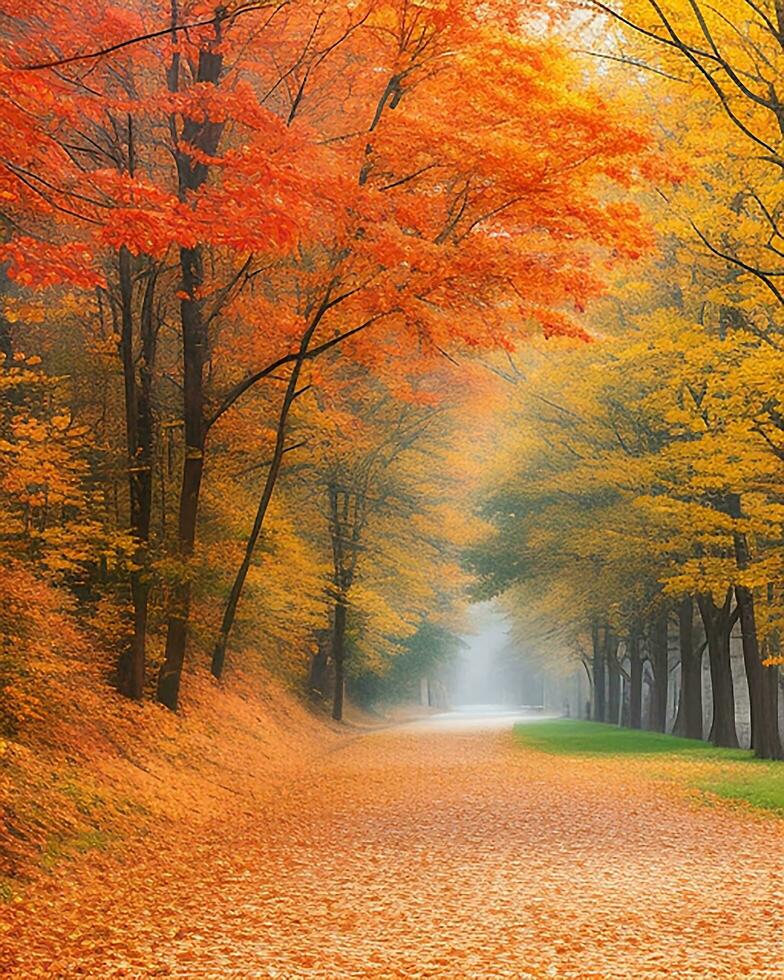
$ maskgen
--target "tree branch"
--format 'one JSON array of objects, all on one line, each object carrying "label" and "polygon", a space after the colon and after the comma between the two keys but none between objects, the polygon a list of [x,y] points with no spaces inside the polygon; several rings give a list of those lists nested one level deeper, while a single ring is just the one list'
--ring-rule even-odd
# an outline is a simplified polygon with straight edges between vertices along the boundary
[{"label": "tree branch", "polygon": [[272,374],[281,367],[299,360],[311,360],[353,336],[361,332],[379,320],[398,312],[397,307],[386,312],[377,314],[355,327],[338,335],[327,341],[308,350],[305,354],[291,353],[280,358],[242,380],[234,386],[224,398],[216,410],[205,422],[205,427],[207,431],[229,410],[240,397],[257,383]]},{"label": "tree branch", "polygon": [[34,71],[57,67],[77,62],[96,59],[134,45],[178,32],[212,25],[218,22],[228,22],[236,19],[244,14],[277,6],[281,8],[288,4],[289,0],[283,0],[279,3],[267,2],[250,3],[230,13],[223,7],[218,7],[214,15],[208,19],[177,25],[171,25],[155,31],[133,37],[103,48],[84,53],[32,64],[19,66],[18,70]]}]

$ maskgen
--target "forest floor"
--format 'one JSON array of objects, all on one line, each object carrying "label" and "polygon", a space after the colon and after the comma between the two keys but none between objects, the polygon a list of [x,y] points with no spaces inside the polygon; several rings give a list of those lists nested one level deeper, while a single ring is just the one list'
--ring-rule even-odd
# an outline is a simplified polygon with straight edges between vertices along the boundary
[{"label": "forest floor", "polygon": [[655,773],[630,756],[554,756],[516,737],[507,718],[499,725],[430,720],[342,738],[282,783],[238,800],[199,826],[176,821],[121,850],[85,853],[55,867],[8,908],[6,969],[15,977],[294,977],[595,978],[784,977],[784,821],[723,802],[708,804],[691,790],[675,757],[666,780],[660,779],[662,756],[657,756]]}]

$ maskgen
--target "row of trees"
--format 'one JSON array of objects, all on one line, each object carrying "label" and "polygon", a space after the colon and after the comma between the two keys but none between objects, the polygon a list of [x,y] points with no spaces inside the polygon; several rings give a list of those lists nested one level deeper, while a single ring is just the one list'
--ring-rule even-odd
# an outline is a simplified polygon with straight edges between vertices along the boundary
[{"label": "row of trees", "polygon": [[608,33],[592,53],[607,65],[607,81],[654,121],[663,154],[680,175],[671,187],[658,186],[641,201],[660,237],[656,256],[633,270],[619,270],[613,294],[591,313],[596,343],[565,353],[543,352],[519,407],[522,434],[505,463],[489,511],[501,534],[476,558],[488,592],[513,587],[512,607],[526,622],[562,624],[542,640],[549,650],[568,648],[584,659],[592,677],[594,717],[618,721],[621,678],[629,695],[623,720],[640,727],[644,669],[651,682],[650,725],[663,731],[668,714],[668,634],[679,648],[680,698],[674,730],[691,737],[703,737],[702,656],[710,663],[712,716],[707,736],[717,745],[738,745],[730,647],[730,634],[737,622],[749,695],[752,746],[763,758],[781,758],[777,700],[781,629],[784,625],[781,466],[784,455],[784,405],[781,397],[783,332],[781,215],[782,107],[778,90],[784,53],[781,4],[739,2],[715,6],[692,0],[618,6],[590,3]]},{"label": "row of trees", "polygon": [[[635,254],[646,244],[635,207],[605,193],[628,184],[646,167],[648,141],[581,79],[561,47],[544,38],[551,5],[368,0],[348,5],[313,0],[81,2],[6,3],[0,33],[1,349],[0,486],[4,575],[51,586],[116,656],[115,681],[122,694],[141,700],[152,679],[159,702],[177,708],[189,636],[222,676],[237,617],[273,650],[302,651],[318,629],[332,631],[327,648],[337,677],[334,713],[339,718],[348,649],[395,652],[428,616],[448,623],[462,581],[455,567],[455,492],[427,466],[447,454],[474,388],[454,359],[514,348],[521,325],[555,334],[579,331],[574,317],[601,288],[595,259],[603,254]],[[4,698],[29,671],[17,623],[24,609],[5,619]]]},{"label": "row of trees", "polygon": [[679,652],[679,705],[673,731],[690,737],[703,738],[702,665],[704,654],[710,665],[713,710],[707,736],[717,745],[738,746],[729,636],[737,622],[741,637],[751,710],[752,744],[763,757],[779,757],[776,662],[783,610],[778,582],[781,554],[778,459],[759,437],[753,404],[729,393],[747,356],[754,356],[754,341],[744,347],[736,333],[722,340],[715,332],[692,328],[669,312],[659,330],[644,316],[638,333],[631,325],[624,336],[549,357],[528,383],[518,424],[525,429],[487,511],[499,535],[480,548],[475,562],[490,595],[510,588],[510,611],[545,654],[560,658],[565,650],[583,660],[592,677],[594,718],[618,722],[622,682],[628,698],[623,717],[634,728],[642,725],[644,663],[648,662],[651,687],[649,724],[665,731],[671,664],[667,647],[676,645]]}]

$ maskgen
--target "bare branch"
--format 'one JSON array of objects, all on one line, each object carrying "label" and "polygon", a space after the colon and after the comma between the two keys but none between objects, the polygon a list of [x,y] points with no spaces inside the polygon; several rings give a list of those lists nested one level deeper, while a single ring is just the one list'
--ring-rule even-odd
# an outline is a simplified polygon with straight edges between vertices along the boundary
[{"label": "bare branch", "polygon": [[356,327],[337,335],[331,339],[308,350],[305,354],[292,353],[285,355],[256,372],[248,376],[232,388],[222,401],[214,413],[205,423],[205,427],[208,431],[235,403],[242,395],[260,381],[271,375],[281,367],[299,360],[311,360],[348,339],[358,334],[376,322],[399,311],[396,307],[388,311],[374,315]]},{"label": "bare branch", "polygon": [[267,2],[249,3],[231,13],[220,7],[213,16],[208,19],[183,24],[173,25],[145,34],[132,37],[107,47],[84,53],[32,64],[19,66],[19,70],[34,71],[57,67],[81,61],[97,59],[134,45],[178,32],[212,25],[221,22],[229,22],[247,13],[274,7],[283,8],[290,0],[283,0],[279,3]]}]

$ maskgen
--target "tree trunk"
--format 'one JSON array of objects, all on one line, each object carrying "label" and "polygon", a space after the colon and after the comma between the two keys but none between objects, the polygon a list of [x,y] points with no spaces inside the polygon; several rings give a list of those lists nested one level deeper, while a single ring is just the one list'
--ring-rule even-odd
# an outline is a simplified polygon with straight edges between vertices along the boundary
[{"label": "tree trunk", "polygon": [[193,556],[196,534],[199,497],[203,473],[205,436],[204,419],[204,370],[206,359],[206,331],[200,302],[196,297],[203,278],[201,248],[180,250],[183,296],[180,303],[183,334],[185,451],[179,501],[178,526],[178,554],[181,561],[180,577],[173,587],[170,602],[164,660],[158,678],[157,699],[172,710],[176,710],[186,647],[191,598],[191,577],[190,560]]},{"label": "tree trunk", "polygon": [[593,692],[594,696],[592,718],[597,721],[605,722],[606,712],[605,671],[605,653],[600,640],[600,628],[595,622],[592,627],[592,636],[593,656],[592,660]]},{"label": "tree trunk", "polygon": [[318,650],[311,658],[308,681],[308,691],[311,696],[315,698],[323,695],[325,690],[326,685],[328,661],[328,655],[326,651]]},{"label": "tree trunk", "polygon": [[[776,724],[776,734],[779,740],[778,744],[781,751],[781,738],[778,726],[779,710],[779,670],[778,666],[771,666],[767,667],[763,667],[763,693],[767,703],[768,717],[774,719]],[[779,754],[776,758],[781,759],[783,755]]]},{"label": "tree trunk", "polygon": [[[13,342],[10,323],[3,314],[0,304],[0,354],[3,358],[0,362],[0,367],[11,367],[13,363]],[[0,264],[0,299],[9,291],[9,281],[7,273],[8,263],[4,262]],[[9,235],[9,228],[4,227],[0,232],[0,242],[5,242]]]},{"label": "tree trunk", "polygon": [[642,729],[642,694],[643,672],[643,662],[640,650],[640,635],[636,631],[631,634],[629,642],[630,681],[629,686],[629,727],[633,729]]},{"label": "tree trunk", "polygon": [[[765,668],[764,679],[765,693],[769,703],[768,709],[777,720],[779,716],[779,689],[780,685],[778,664]],[[768,632],[766,649],[762,652],[771,657],[781,657],[781,635],[778,629],[773,629]],[[772,584],[768,584],[768,604],[774,603],[776,597],[775,590]]]},{"label": "tree trunk", "polygon": [[147,560],[152,510],[153,419],[152,414],[152,383],[156,341],[153,319],[154,272],[150,268],[143,297],[140,319],[139,369],[137,377],[134,320],[132,265],[130,252],[123,246],[118,255],[120,295],[120,350],[124,383],[126,441],[128,462],[129,506],[129,529],[136,543],[134,569],[130,574],[130,588],[133,611],[131,637],[118,658],[117,683],[119,692],[137,701],[143,698],[146,664],[146,640],[149,594]]},{"label": "tree trunk", "polygon": [[[735,593],[742,633],[742,645],[749,695],[750,711],[751,745],[757,757],[765,759],[780,759],[783,753],[778,728],[777,703],[774,712],[762,662],[757,634],[753,594],[750,588],[741,584],[735,586]],[[733,535],[736,560],[739,570],[747,568],[751,559],[745,534],[736,530]],[[738,519],[742,516],[740,495],[731,493],[727,499],[729,512],[733,518]]]},{"label": "tree trunk", "polygon": [[716,746],[735,748],[739,746],[736,729],[734,692],[730,656],[730,633],[732,625],[731,609],[732,589],[728,589],[723,606],[717,606],[710,594],[698,594],[697,601],[707,638],[713,703],[712,722],[708,739]]},{"label": "tree trunk", "polygon": [[334,682],[333,719],[342,720],[345,680],[347,607],[349,592],[353,584],[356,571],[360,538],[365,525],[368,472],[361,487],[341,487],[336,477],[328,485],[330,525],[333,559],[333,583],[336,599],[332,625],[332,654],[334,665]]},{"label": "tree trunk", "polygon": [[617,636],[607,627],[605,633],[605,651],[608,675],[607,721],[612,724],[618,725],[620,720],[621,696],[621,671],[617,656],[619,642]]},{"label": "tree trunk", "polygon": [[696,649],[694,639],[694,605],[692,597],[685,597],[678,607],[681,686],[677,713],[673,729],[673,734],[688,738],[703,739],[702,668],[702,648]]},{"label": "tree trunk", "polygon": [[651,623],[650,650],[650,657],[653,674],[652,698],[650,715],[652,729],[659,732],[666,732],[667,708],[668,678],[668,612],[666,608],[655,616]]},{"label": "tree trunk", "polygon": [[[185,434],[185,450],[179,501],[177,550],[182,566],[179,580],[173,588],[170,600],[164,661],[158,677],[157,694],[159,700],[173,711],[177,709],[182,669],[185,655],[191,599],[191,561],[195,543],[199,497],[203,473],[206,430],[204,414],[204,370],[209,358],[208,335],[200,292],[203,281],[203,258],[201,245],[190,248],[180,248],[181,289],[180,314],[183,354],[183,414]],[[175,146],[179,197],[184,202],[205,183],[208,175],[208,164],[196,159],[187,149],[194,147],[207,157],[215,156],[223,129],[223,123],[186,118]],[[216,85],[222,72],[221,27],[226,10],[218,8],[214,22],[215,36],[200,50],[196,79],[196,83]],[[177,92],[180,55],[175,51],[169,76],[171,90]]]},{"label": "tree trunk", "polygon": [[221,678],[224,667],[227,643],[236,617],[236,613],[253,556],[282,466],[289,415],[294,401],[306,388],[298,391],[297,387],[303,364],[308,355],[308,349],[319,324],[329,307],[332,288],[330,284],[301,338],[296,358],[293,363],[278,417],[274,450],[252,528],[246,543],[244,556],[236,575],[225,607],[220,630],[212,655],[211,671],[216,678]]},{"label": "tree trunk", "polygon": [[[778,665],[772,665],[764,668],[763,678],[765,694],[768,700],[768,709],[772,716],[778,720],[779,714],[779,705],[780,673]],[[781,651],[780,634],[778,629],[773,629],[768,632],[766,654],[774,658],[780,657]],[[767,592],[768,603],[772,604],[775,600],[775,588],[769,583]]]},{"label": "tree trunk", "polygon": [[237,572],[225,607],[220,630],[212,655],[211,672],[217,678],[221,678],[224,667],[227,643],[235,620],[237,608],[239,603],[255,549],[259,538],[280,471],[284,453],[288,419],[291,407],[297,395],[297,385],[304,357],[314,328],[308,330],[301,342],[300,355],[293,365],[278,417],[275,447],[251,531],[246,543],[244,556]]},{"label": "tree trunk", "polygon": [[344,701],[345,677],[345,648],[347,613],[346,603],[341,599],[336,603],[334,613],[332,656],[334,665],[334,690],[332,716],[335,721],[342,721]]},{"label": "tree trunk", "polygon": [[781,759],[782,750],[778,727],[777,704],[770,696],[770,682],[767,676],[769,670],[762,665],[756,629],[753,594],[744,586],[736,586],[735,591],[741,625],[743,654],[749,693],[751,733],[751,746],[758,758],[769,759]]},{"label": "tree trunk", "polygon": [[313,699],[325,697],[327,693],[329,661],[329,657],[332,646],[332,629],[325,629],[315,630],[313,636],[316,647],[315,653],[311,654],[310,661],[310,669],[308,673],[308,693]]}]

